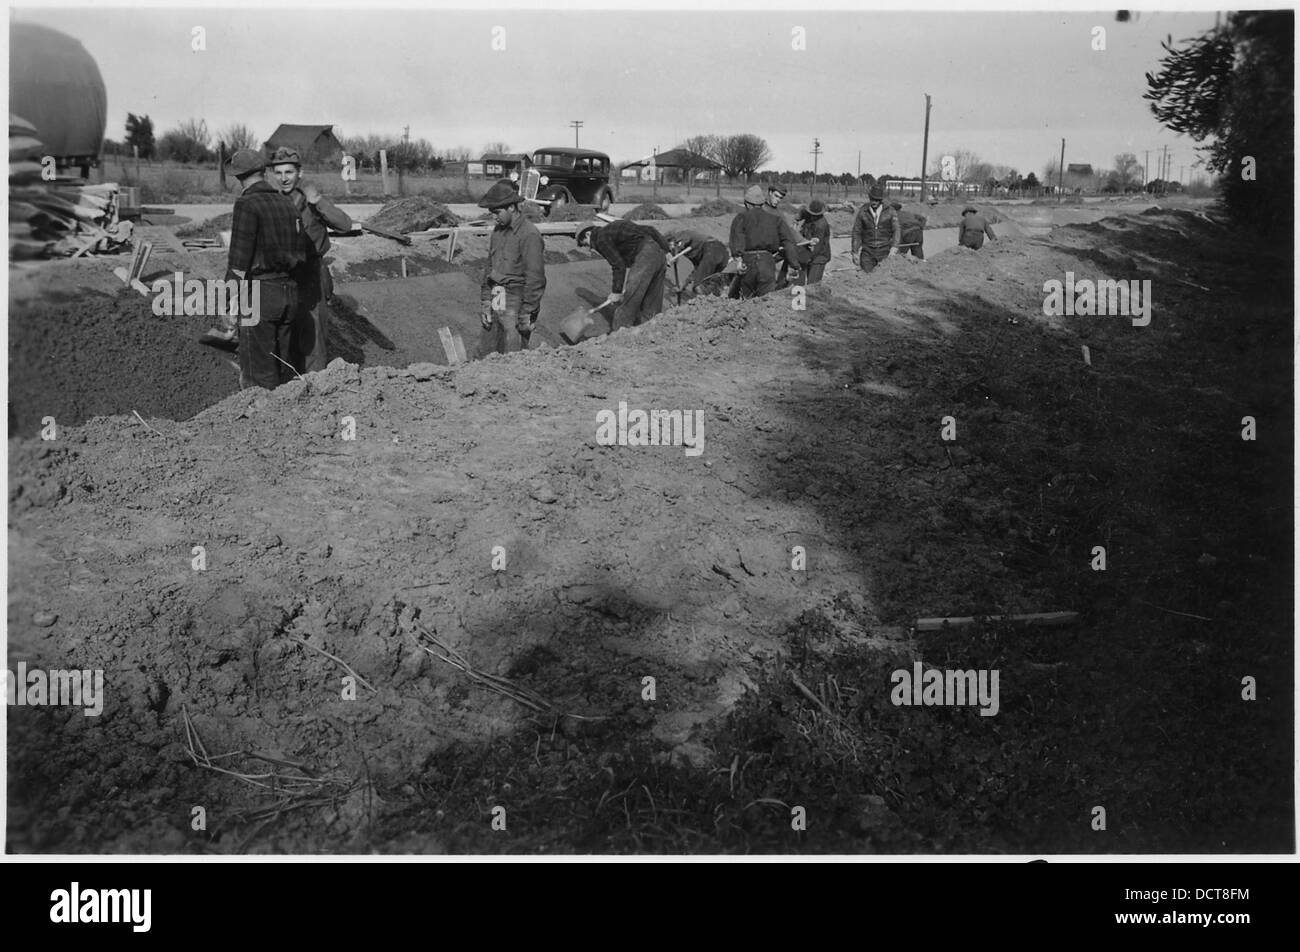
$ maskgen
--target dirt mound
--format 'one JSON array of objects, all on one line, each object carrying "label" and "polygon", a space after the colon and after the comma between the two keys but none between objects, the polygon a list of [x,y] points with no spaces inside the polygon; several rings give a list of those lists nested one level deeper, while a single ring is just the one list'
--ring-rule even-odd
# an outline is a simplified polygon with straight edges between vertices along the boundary
[{"label": "dirt mound", "polygon": [[94,416],[127,415],[136,410],[144,418],[186,419],[237,390],[237,373],[230,365],[233,355],[195,343],[211,322],[201,317],[162,317],[152,314],[151,299],[125,290],[115,296],[92,294],[73,302],[25,304],[11,308],[9,322],[9,418],[11,435],[37,433],[43,416],[53,416],[60,427],[78,424]]},{"label": "dirt mound", "polygon": [[720,198],[713,198],[692,209],[690,215],[697,217],[711,217],[738,214],[743,207],[729,200]]},{"label": "dirt mound", "polygon": [[426,196],[410,196],[392,201],[385,205],[377,213],[366,220],[366,224],[400,234],[407,234],[437,227],[452,227],[460,224],[460,219],[444,205]]},{"label": "dirt mound", "polygon": [[622,216],[625,221],[667,220],[671,217],[659,205],[651,203],[641,203]]},{"label": "dirt mound", "polygon": [[[192,237],[219,238],[221,231],[230,231],[233,221],[233,212],[226,212],[199,223],[184,225],[176,229],[176,236],[183,238]],[[151,221],[161,224],[167,224],[167,222],[157,220],[154,216],[150,216]]]},{"label": "dirt mound", "polygon": [[552,208],[547,220],[558,222],[571,221],[582,221],[593,220],[599,210],[598,206],[569,203],[556,208]]},{"label": "dirt mound", "polygon": [[[1251,242],[1172,215],[1113,232],[1063,227],[1049,241],[998,241],[975,253],[829,273],[798,312],[783,293],[750,302],[702,299],[601,339],[456,366],[358,367],[342,363],[272,392],[239,392],[183,423],[156,422],[157,434],[121,417],[93,419],[49,445],[27,437],[10,441],[10,663],[105,670],[103,717],[57,707],[10,707],[9,850],[99,852],[1089,852],[1099,848],[1077,805],[1090,789],[1117,790],[1116,852],[1290,850],[1291,706],[1265,703],[1244,721],[1238,704],[1205,705],[1229,670],[1292,670],[1291,547],[1290,297],[1251,299],[1284,261],[1257,261]],[[1150,328],[1111,318],[1053,323],[1042,316],[1042,275],[1110,268],[1110,251],[1142,261],[1165,290]],[[926,664],[1002,671],[997,731],[971,708],[901,709],[890,699],[890,671]],[[703,449],[598,440],[599,414],[621,405],[701,412]],[[906,631],[917,616],[1072,609],[1087,617],[1046,634],[985,627],[914,641]],[[1225,405],[1277,422],[1269,440],[1245,444]],[[822,819],[792,841],[788,803]],[[1185,269],[1216,289],[1213,300],[1172,280]],[[488,810],[500,802],[510,814],[509,838],[490,829]],[[1085,569],[1096,543],[1112,558],[1106,573]],[[271,791],[210,767],[276,779]],[[194,804],[207,807],[207,830],[190,829]],[[957,440],[940,438],[945,415],[957,420]],[[791,566],[797,545],[810,572]]]}]

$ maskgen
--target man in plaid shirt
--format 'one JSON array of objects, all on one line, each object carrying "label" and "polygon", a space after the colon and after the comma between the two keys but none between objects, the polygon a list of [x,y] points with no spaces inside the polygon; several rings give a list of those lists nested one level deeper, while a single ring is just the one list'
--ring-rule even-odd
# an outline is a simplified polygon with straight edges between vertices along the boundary
[{"label": "man in plaid shirt", "polygon": [[241,327],[238,351],[241,388],[256,386],[273,389],[291,378],[299,344],[301,316],[298,306],[298,294],[291,273],[305,259],[305,244],[299,215],[291,200],[263,180],[265,161],[259,152],[246,149],[237,151],[230,160],[231,169],[243,191],[235,203],[226,278],[256,282],[254,300],[260,302],[257,316]]}]

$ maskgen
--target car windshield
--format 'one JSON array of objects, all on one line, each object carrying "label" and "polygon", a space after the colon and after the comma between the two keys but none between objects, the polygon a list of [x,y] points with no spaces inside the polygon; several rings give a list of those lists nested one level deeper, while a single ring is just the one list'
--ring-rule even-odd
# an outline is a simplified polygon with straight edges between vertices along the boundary
[{"label": "car windshield", "polygon": [[572,169],[575,162],[575,157],[571,155],[562,153],[551,153],[539,152],[534,155],[533,160],[534,165],[553,167],[565,169]]}]

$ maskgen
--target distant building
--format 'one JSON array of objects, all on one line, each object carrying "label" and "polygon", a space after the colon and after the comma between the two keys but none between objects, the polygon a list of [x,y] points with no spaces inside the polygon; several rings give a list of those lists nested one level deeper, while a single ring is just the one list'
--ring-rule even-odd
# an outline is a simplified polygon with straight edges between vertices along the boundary
[{"label": "distant building", "polygon": [[304,164],[311,165],[336,164],[343,154],[343,147],[334,134],[332,125],[301,125],[281,124],[264,144],[264,150],[269,154],[281,147],[293,148],[299,152]]},{"label": "distant building", "polygon": [[521,173],[530,163],[529,156],[524,153],[488,153],[481,156],[482,171],[483,175],[497,178],[508,177],[515,173]]},{"label": "distant building", "polygon": [[642,181],[649,182],[656,180],[660,183],[671,182],[684,183],[688,177],[699,182],[704,175],[711,179],[722,171],[722,166],[717,162],[683,148],[676,148],[631,162],[624,166],[621,175],[625,178],[640,177]]}]

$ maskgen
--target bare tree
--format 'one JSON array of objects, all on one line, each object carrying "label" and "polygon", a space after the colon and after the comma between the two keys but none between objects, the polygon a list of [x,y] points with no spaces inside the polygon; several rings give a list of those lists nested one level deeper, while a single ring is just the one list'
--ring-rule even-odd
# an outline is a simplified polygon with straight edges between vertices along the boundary
[{"label": "bare tree", "polygon": [[468,147],[462,146],[457,146],[443,150],[443,159],[448,162],[464,162],[470,160],[471,151]]},{"label": "bare tree", "polygon": [[772,156],[768,145],[761,137],[751,134],[739,134],[720,138],[716,159],[722,166],[729,178],[734,179],[741,175],[749,176],[759,168],[771,161]]},{"label": "bare tree", "polygon": [[510,146],[505,141],[493,141],[484,145],[483,150],[483,155],[503,155],[510,154]]},{"label": "bare tree", "polygon": [[721,136],[713,135],[695,135],[684,140],[680,147],[694,154],[717,162]]},{"label": "bare tree", "polygon": [[218,134],[218,139],[225,144],[228,154],[243,149],[255,150],[259,148],[260,143],[250,127],[242,123],[232,123]]},{"label": "bare tree", "polygon": [[986,179],[991,166],[972,151],[964,149],[947,150],[934,153],[931,169],[927,171],[927,178],[944,180],[945,158],[951,158],[951,164],[955,177],[952,181],[961,182],[977,181],[975,175],[981,175]]},{"label": "bare tree", "polygon": [[717,161],[719,137],[712,135],[695,135],[684,140],[678,148],[685,152],[682,162],[682,168],[686,183],[688,195],[696,171],[712,167],[711,163]]},{"label": "bare tree", "polygon": [[1115,184],[1122,190],[1131,186],[1141,184],[1143,173],[1142,165],[1137,160],[1135,155],[1131,153],[1124,153],[1115,156],[1114,170],[1116,174]]}]

